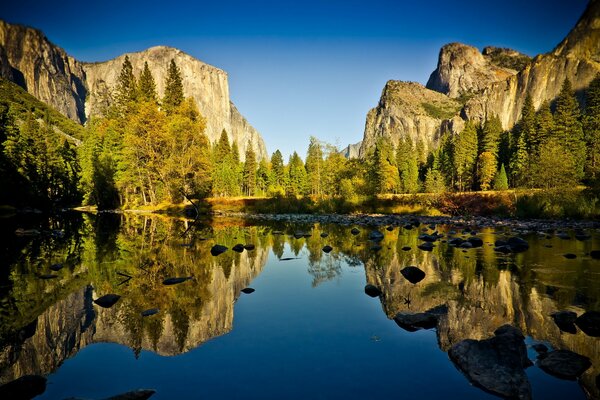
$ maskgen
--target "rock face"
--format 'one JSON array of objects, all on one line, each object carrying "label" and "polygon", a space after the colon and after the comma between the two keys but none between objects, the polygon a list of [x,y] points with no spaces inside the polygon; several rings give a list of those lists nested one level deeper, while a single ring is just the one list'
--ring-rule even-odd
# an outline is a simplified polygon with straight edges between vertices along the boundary
[{"label": "rock face", "polygon": [[169,61],[173,58],[182,72],[184,96],[194,98],[201,113],[207,120],[206,133],[210,141],[214,142],[218,139],[223,129],[227,131],[230,141],[237,141],[241,159],[244,159],[247,146],[251,145],[260,160],[267,156],[266,146],[261,136],[239,112],[230,100],[227,73],[222,70],[204,63],[177,49],[163,46],[153,47],[141,52],[124,54],[112,60],[96,63],[88,63],[80,62],[67,55],[65,51],[52,43],[39,30],[0,21],[0,75],[20,85],[37,98],[52,106],[66,116],[80,123],[85,123],[90,116],[100,115],[112,101],[112,96],[125,56],[129,57],[135,74],[139,75],[146,61],[154,77],[159,95],[163,96],[165,79]]},{"label": "rock face", "polygon": [[466,105],[464,110],[467,117],[478,120],[482,120],[494,113],[499,116],[505,129],[510,128],[518,121],[525,97],[528,93],[533,101],[534,107],[538,108],[544,100],[553,100],[558,94],[565,79],[569,78],[575,91],[580,91],[586,88],[600,70],[600,0],[591,0],[585,12],[571,32],[554,50],[549,53],[535,57],[532,62],[517,74],[491,85],[485,89],[482,94],[470,100]]},{"label": "rock face", "polygon": [[360,141],[354,144],[349,144],[348,146],[341,150],[341,154],[348,159],[351,159],[358,158],[361,145],[362,145],[362,141]]},{"label": "rock face", "polygon": [[446,94],[453,99],[465,94],[478,92],[496,82],[505,80],[519,71],[512,68],[521,68],[529,61],[529,57],[513,50],[490,47],[485,48],[483,54],[475,47],[459,43],[453,43],[443,46],[440,51],[437,68],[431,75],[427,83],[426,88]]},{"label": "rock face", "polygon": [[364,135],[359,152],[359,157],[364,157],[369,149],[373,147],[379,138],[383,138],[396,146],[400,139],[409,138],[415,143],[422,142],[426,151],[438,142],[442,132],[443,120],[452,118],[460,109],[460,104],[456,101],[443,94],[426,88],[420,84],[414,82],[388,81],[383,91],[378,106],[369,111],[366,121]]}]

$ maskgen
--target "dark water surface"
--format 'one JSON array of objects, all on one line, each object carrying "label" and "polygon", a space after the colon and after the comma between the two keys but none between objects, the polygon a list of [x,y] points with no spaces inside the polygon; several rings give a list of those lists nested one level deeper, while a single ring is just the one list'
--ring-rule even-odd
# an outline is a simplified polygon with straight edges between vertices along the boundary
[{"label": "dark water surface", "polygon": [[[534,233],[520,234],[529,241],[530,250],[516,255],[495,253],[490,243],[511,233],[504,228],[479,230],[485,246],[464,251],[438,241],[432,253],[416,249],[424,226],[409,230],[398,226],[390,231],[379,227],[384,236],[377,251],[368,239],[369,228],[361,226],[359,235],[350,234],[351,226],[278,224],[252,225],[239,220],[219,219],[191,226],[187,222],[170,218],[127,215],[80,215],[51,221],[2,219],[0,273],[0,385],[31,373],[49,378],[41,399],[102,398],[139,388],[157,389],[152,399],[187,398],[325,399],[338,398],[497,398],[472,385],[447,356],[448,349],[460,340],[490,338],[496,328],[508,322],[524,331],[530,359],[534,362],[537,354],[529,345],[542,342],[552,349],[567,349],[591,358],[592,365],[578,381],[561,380],[547,374],[535,365],[526,370],[535,399],[597,398],[600,367],[600,339],[580,331],[562,332],[549,315],[554,311],[568,309],[580,314],[588,310],[600,310],[600,260],[592,260],[587,253],[600,247],[600,234],[590,230],[591,240],[566,239]],[[436,329],[407,332],[392,320],[398,312],[420,312],[445,304],[449,310]],[[413,286],[399,271],[410,264],[425,270],[426,278]],[[92,301],[111,292],[122,297],[111,309],[97,306]],[[383,295],[371,299],[364,291],[366,282],[380,287]],[[19,236],[14,233],[17,228],[39,228],[40,235]],[[190,276],[194,278],[175,285],[163,285],[165,278]],[[225,253],[213,257],[209,250],[216,243],[229,247]],[[238,253],[230,249],[237,243],[255,245],[255,249]],[[462,227],[437,226],[439,233],[457,230],[460,237]],[[160,309],[154,316],[141,317],[142,310]],[[294,232],[311,233],[311,237],[294,238]],[[252,294],[240,293],[246,286],[256,289]],[[328,255],[321,250],[325,244],[334,248]],[[54,271],[49,266],[61,263],[64,268]],[[575,253],[576,259],[563,258],[564,253]],[[58,277],[41,279],[49,273]]]}]

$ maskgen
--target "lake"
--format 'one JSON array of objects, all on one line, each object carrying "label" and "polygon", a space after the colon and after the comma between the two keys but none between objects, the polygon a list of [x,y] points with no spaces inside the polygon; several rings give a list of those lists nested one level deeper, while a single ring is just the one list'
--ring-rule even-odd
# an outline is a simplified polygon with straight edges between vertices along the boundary
[{"label": "lake", "polygon": [[[600,248],[600,233],[586,229],[591,238],[575,239],[573,232],[515,232],[503,226],[477,229],[474,233],[484,242],[482,247],[463,249],[448,245],[448,237],[473,237],[466,225],[356,227],[361,231],[352,235],[352,225],[246,220],[220,217],[197,222],[159,216],[108,213],[99,215],[71,213],[58,218],[18,217],[2,219],[0,273],[0,385],[28,374],[48,377],[46,387],[39,399],[87,398],[98,399],[141,388],[157,390],[151,399],[240,398],[251,399],[426,398],[498,398],[471,383],[448,356],[448,350],[463,339],[488,339],[501,324],[515,325],[524,333],[528,358],[536,364],[535,344],[543,343],[551,350],[569,350],[589,358],[592,364],[578,380],[558,379],[535,365],[525,369],[534,399],[599,398],[600,340],[576,327],[560,329],[549,314],[566,309],[580,315],[587,311],[600,311],[600,260],[590,258],[589,251]],[[441,306],[445,311],[432,329],[405,329],[393,320],[398,313],[419,313]],[[494,241],[517,234],[529,242],[529,251],[505,254],[494,250]],[[440,235],[431,252],[419,249],[419,235],[436,232]],[[426,274],[418,283],[410,283],[400,271],[407,266],[416,266]],[[93,302],[108,293],[121,296],[113,306],[104,309]],[[364,292],[368,283],[381,290],[373,298]],[[219,256],[210,253],[216,243],[229,248]],[[163,280],[174,277],[191,278],[166,286]],[[236,244],[255,245],[238,252],[231,250]],[[322,250],[327,244],[333,249],[328,253]],[[376,228],[382,237],[370,233]]]}]

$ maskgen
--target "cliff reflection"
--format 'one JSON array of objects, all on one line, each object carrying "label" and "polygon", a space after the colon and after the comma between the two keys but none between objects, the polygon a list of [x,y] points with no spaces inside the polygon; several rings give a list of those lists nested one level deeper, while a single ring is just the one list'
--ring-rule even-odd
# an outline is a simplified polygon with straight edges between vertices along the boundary
[{"label": "cliff reflection", "polygon": [[[516,255],[504,255],[494,252],[492,243],[510,232],[483,229],[478,235],[485,244],[480,248],[463,250],[438,240],[432,252],[418,250],[420,230],[399,228],[379,229],[384,237],[369,241],[369,229],[361,228],[360,234],[352,235],[349,226],[284,223],[249,226],[238,220],[192,225],[186,221],[168,218],[112,214],[99,216],[79,216],[70,222],[50,222],[42,235],[15,239],[13,226],[9,226],[5,237],[11,249],[3,259],[0,292],[0,384],[27,374],[48,374],[83,347],[96,342],[120,343],[129,347],[137,354],[146,349],[168,357],[188,351],[232,329],[235,303],[242,289],[262,272],[271,251],[277,259],[303,258],[314,288],[326,281],[341,279],[345,266],[365,268],[367,282],[380,288],[383,312],[390,318],[403,311],[422,312],[444,304],[449,309],[437,328],[438,345],[445,351],[463,339],[483,339],[491,336],[496,328],[507,323],[517,326],[527,335],[556,349],[567,349],[591,358],[592,366],[581,378],[580,383],[590,397],[600,397],[596,381],[600,368],[600,341],[578,330],[575,334],[561,332],[549,315],[554,311],[568,309],[582,314],[585,310],[600,310],[600,262],[583,255],[600,247],[599,237],[584,241],[566,240],[530,234],[526,236],[531,249]],[[418,284],[411,284],[399,271],[412,264],[427,273]],[[114,307],[105,309],[94,305],[92,300],[108,293],[118,293],[122,298]],[[193,279],[172,286],[163,285],[164,278],[189,276]],[[211,247],[216,243],[227,246],[230,250],[216,257],[210,254]],[[54,279],[39,279],[58,263],[63,265]],[[254,250],[237,253],[231,249],[237,243],[255,245]],[[156,315],[142,317],[141,312],[150,309],[160,309]],[[579,254],[577,260],[567,260],[561,255],[568,252]],[[437,227],[437,231],[446,234],[457,227]],[[329,254],[322,250],[325,244],[334,248]]]}]

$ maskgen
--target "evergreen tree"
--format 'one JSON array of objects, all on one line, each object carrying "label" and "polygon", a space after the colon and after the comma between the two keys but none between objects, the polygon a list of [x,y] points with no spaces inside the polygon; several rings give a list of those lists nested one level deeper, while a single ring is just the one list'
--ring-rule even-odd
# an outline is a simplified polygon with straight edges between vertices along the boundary
[{"label": "evergreen tree", "polygon": [[215,147],[214,153],[216,162],[224,162],[228,158],[232,156],[231,146],[230,145],[228,135],[225,129],[223,129],[219,139]]},{"label": "evergreen tree", "polygon": [[266,196],[269,192],[273,185],[272,171],[270,169],[267,161],[263,157],[260,161],[258,165],[258,169],[256,173],[256,183],[257,195]]},{"label": "evergreen tree", "polygon": [[117,107],[122,113],[128,112],[131,105],[133,103],[137,100],[137,87],[135,77],[133,73],[133,68],[128,56],[125,56],[121,71],[117,81],[117,85],[115,98]]},{"label": "evergreen tree", "polygon": [[580,180],[583,176],[583,172],[585,163],[585,145],[582,127],[579,120],[580,114],[579,106],[569,80],[566,78],[560,92],[556,100],[556,106],[554,116],[554,133],[553,137],[570,153],[575,163],[576,178]]},{"label": "evergreen tree", "polygon": [[516,187],[520,187],[527,186],[530,182],[530,159],[524,135],[520,135],[518,129],[513,129],[516,137],[513,137],[513,141],[514,145],[510,161],[510,168],[513,185]]},{"label": "evergreen tree", "polygon": [[516,128],[518,135],[523,137],[528,155],[536,154],[539,149],[541,141],[536,129],[536,115],[532,100],[529,94],[527,95],[524,102],[521,113],[521,119]]},{"label": "evergreen tree", "polygon": [[433,167],[428,169],[425,177],[425,193],[442,193],[446,191],[446,188],[443,175],[438,169]]},{"label": "evergreen tree", "polygon": [[595,180],[600,170],[600,72],[591,83],[586,91],[586,107],[583,122],[585,138],[587,150],[587,162],[586,169],[591,180]]},{"label": "evergreen tree", "polygon": [[551,111],[550,102],[546,100],[541,104],[540,108],[536,114],[536,137],[538,145],[538,151],[540,146],[544,143],[552,136],[554,127],[554,123],[553,116]]},{"label": "evergreen tree", "polygon": [[257,180],[257,165],[256,156],[250,143],[248,143],[247,150],[245,154],[245,158],[243,174],[243,191],[245,195],[250,196],[254,196],[256,192]]},{"label": "evergreen tree", "polygon": [[157,98],[156,87],[155,81],[150,70],[147,62],[145,62],[144,67],[140,75],[138,83],[138,90],[139,96],[142,101],[147,101],[155,103],[157,102]]},{"label": "evergreen tree", "polygon": [[180,71],[173,58],[169,65],[165,85],[165,93],[162,102],[165,109],[168,113],[180,104],[184,100],[183,85]]},{"label": "evergreen tree", "polygon": [[271,167],[275,186],[280,187],[285,187],[284,180],[284,166],[283,157],[280,151],[276,150],[272,155],[271,160]]},{"label": "evergreen tree", "polygon": [[474,179],[475,166],[477,158],[478,149],[477,136],[477,129],[471,121],[467,121],[462,132],[455,137],[453,148],[453,162],[457,177],[458,188],[460,191],[473,189]]},{"label": "evergreen tree", "polygon": [[481,137],[479,141],[479,150],[480,154],[484,152],[488,152],[492,154],[495,158],[498,157],[499,145],[501,135],[503,131],[501,121],[497,115],[493,115],[491,118],[486,120],[482,128]]},{"label": "evergreen tree", "polygon": [[558,139],[552,138],[542,145],[534,163],[531,172],[533,182],[536,187],[547,189],[560,188],[572,188],[577,184],[578,180],[577,162],[573,156],[563,145]]},{"label": "evergreen tree", "polygon": [[497,172],[495,177],[493,186],[495,190],[507,190],[509,186],[508,185],[508,180],[504,164],[503,165],[502,163],[500,168]]},{"label": "evergreen tree", "polygon": [[419,176],[417,155],[411,139],[408,136],[405,140],[401,139],[396,150],[396,164],[398,169],[400,181],[400,190],[405,193],[416,193],[419,188]]},{"label": "evergreen tree", "polygon": [[369,160],[369,177],[371,184],[371,194],[397,193],[399,186],[399,176],[393,149],[385,138],[381,138],[375,143],[375,148]]},{"label": "evergreen tree", "polygon": [[321,188],[322,176],[324,172],[323,169],[323,158],[322,145],[316,137],[311,136],[307,154],[305,167],[307,174],[307,192],[312,195],[320,196],[322,193]]},{"label": "evergreen tree", "polygon": [[482,191],[487,191],[490,187],[496,171],[497,164],[495,156],[490,152],[487,151],[480,154],[478,158],[478,167],[477,169],[478,173],[479,185]]},{"label": "evergreen tree", "polygon": [[287,193],[294,195],[299,195],[303,194],[304,189],[306,185],[306,170],[304,164],[302,160],[295,151],[290,158],[288,167],[289,169],[289,181]]}]

